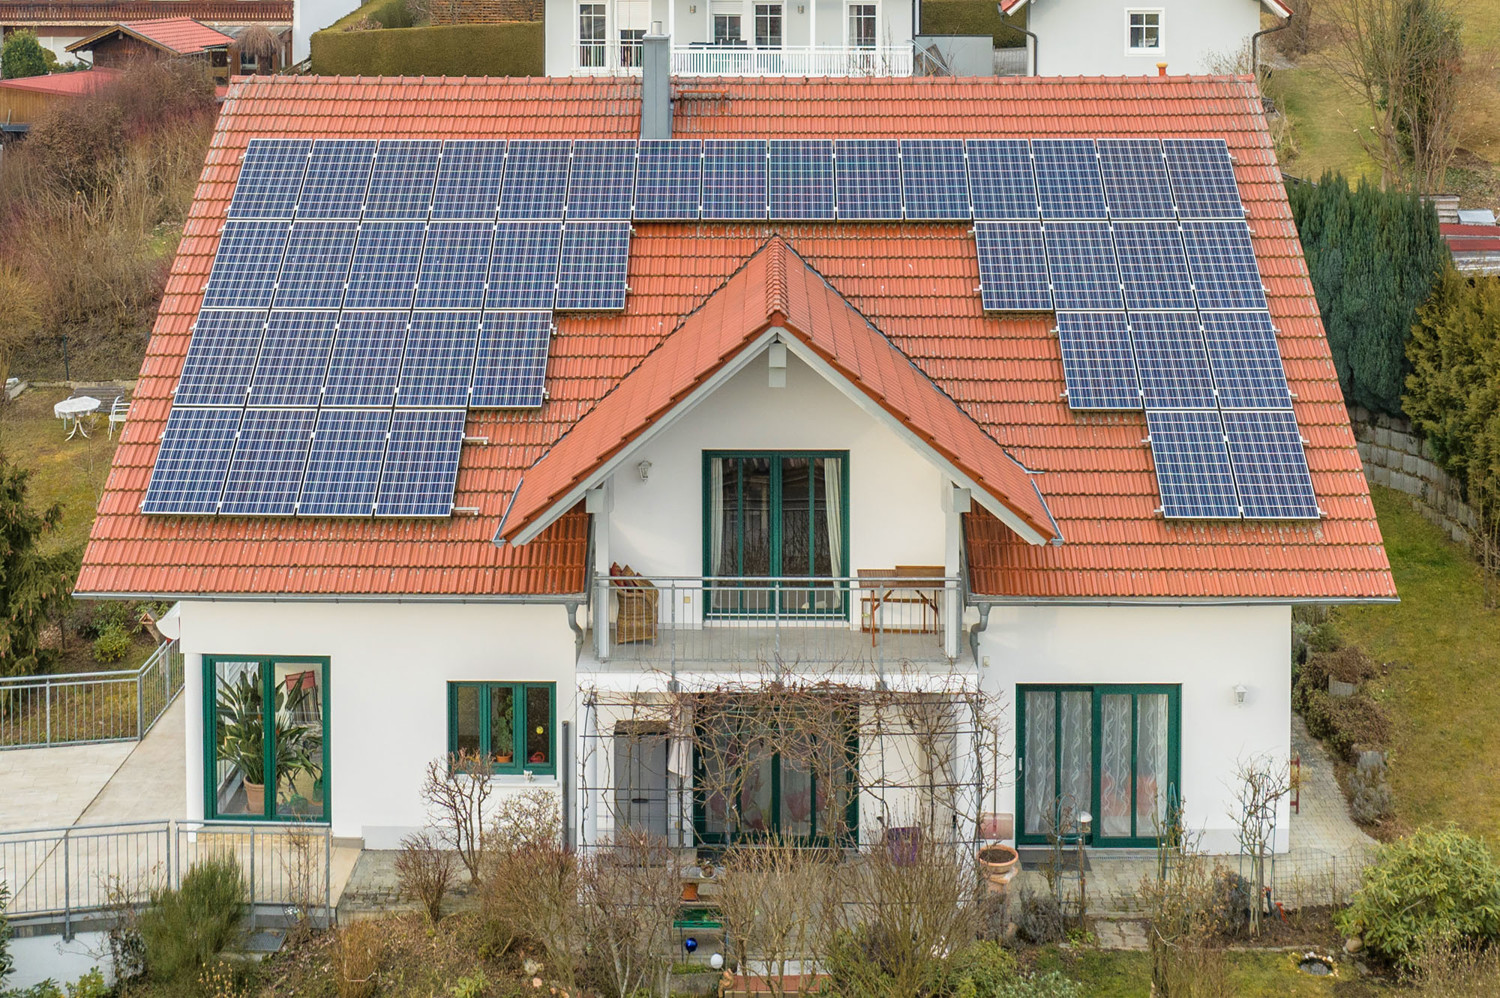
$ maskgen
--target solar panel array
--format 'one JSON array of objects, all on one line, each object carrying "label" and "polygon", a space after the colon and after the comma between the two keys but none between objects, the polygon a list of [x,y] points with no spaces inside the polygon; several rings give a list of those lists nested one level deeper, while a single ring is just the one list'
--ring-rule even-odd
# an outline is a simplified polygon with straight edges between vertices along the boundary
[{"label": "solar panel array", "polygon": [[590,140],[254,140],[247,150],[143,509],[160,513],[331,516],[444,516],[451,508],[467,409],[540,406],[554,310],[607,311],[625,307],[631,221],[974,221],[983,308],[992,311],[1056,311],[1069,401],[1076,409],[1146,409],[1166,517],[1302,518],[1319,516],[1229,153],[1221,140],[1092,139]]}]

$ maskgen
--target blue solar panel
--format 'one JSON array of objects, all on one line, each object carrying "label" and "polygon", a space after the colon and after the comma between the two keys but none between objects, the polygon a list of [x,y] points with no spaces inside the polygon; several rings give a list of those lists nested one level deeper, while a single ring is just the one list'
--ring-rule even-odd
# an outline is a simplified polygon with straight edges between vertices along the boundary
[{"label": "blue solar panel", "polygon": [[1243,507],[1243,515],[1248,519],[1316,519],[1320,515],[1297,422],[1291,410],[1224,412],[1223,417],[1234,475]]},{"label": "blue solar panel", "polygon": [[505,222],[499,224],[494,245],[486,307],[493,309],[551,309],[555,302],[560,247],[563,227],[559,221]]},{"label": "blue solar panel", "polygon": [[1041,226],[1035,222],[979,222],[975,226],[983,308],[994,311],[1050,311],[1054,307]]},{"label": "blue solar panel", "polygon": [[1188,409],[1213,409],[1216,404],[1213,381],[1204,346],[1197,313],[1189,312],[1139,312],[1130,314],[1130,325],[1138,373],[1147,409],[1179,408]]},{"label": "blue solar panel", "polygon": [[431,207],[442,145],[437,140],[382,140],[377,149],[369,192],[365,204],[363,218],[367,222],[373,219],[390,220],[426,220]]},{"label": "blue solar panel", "polygon": [[586,311],[623,309],[625,304],[630,226],[629,222],[570,222],[564,227],[558,268],[556,310]]},{"label": "blue solar panel", "polygon": [[359,219],[369,186],[376,144],[374,140],[317,140],[314,144],[298,202],[296,217],[300,219]]},{"label": "blue solar panel", "polygon": [[561,220],[564,216],[568,187],[570,141],[566,140],[514,140],[508,147],[504,178],[499,199],[499,217],[503,219],[540,219]]},{"label": "blue solar panel", "polygon": [[243,405],[262,339],[268,313],[260,310],[238,311],[202,311],[195,323],[186,358],[173,398],[175,405]]},{"label": "blue solar panel", "polygon": [[1219,391],[1219,404],[1222,409],[1287,409],[1291,407],[1291,397],[1270,315],[1264,312],[1228,313],[1200,312],[1210,362]]},{"label": "blue solar panel", "polygon": [[768,164],[766,142],[761,140],[705,140],[702,173],[702,218],[707,219],[730,220],[765,220],[768,212]]},{"label": "blue solar panel", "polygon": [[377,490],[392,414],[389,410],[323,408],[319,413],[297,508],[299,516],[369,517],[374,511]]},{"label": "blue solar panel", "polygon": [[170,412],[142,507],[143,514],[213,515],[217,512],[243,412],[242,408],[186,408],[174,405]]},{"label": "blue solar panel", "polygon": [[343,302],[344,309],[409,309],[412,305],[427,224],[417,221],[365,221],[360,226]]},{"label": "blue solar panel", "polygon": [[901,220],[903,216],[899,146],[895,139],[856,140],[837,140],[835,144],[835,159],[837,215],[841,220]]},{"label": "blue solar panel", "polygon": [[916,140],[903,139],[900,143],[903,195],[906,218],[916,220],[958,220],[972,218],[972,212],[963,142],[957,139]]},{"label": "blue solar panel", "polygon": [[479,309],[483,303],[495,228],[493,223],[470,222],[434,224],[429,227],[415,298],[415,308]]},{"label": "blue solar panel", "polygon": [[203,308],[264,308],[269,306],[284,253],[289,225],[283,221],[229,220],[224,227],[204,294]]},{"label": "blue solar panel", "polygon": [[253,406],[315,406],[319,405],[339,314],[329,311],[276,311],[271,312],[254,375],[251,380],[247,404]]},{"label": "blue solar panel", "polygon": [[366,406],[389,407],[394,404],[410,316],[407,312],[354,312],[346,310],[341,314],[331,356],[322,405],[327,406]]},{"label": "blue solar panel", "polygon": [[835,192],[833,146],[829,140],[770,140],[769,145],[769,210],[771,218],[793,220],[832,220],[835,216]]},{"label": "blue solar panel", "polygon": [[1099,161],[1107,203],[1112,219],[1174,219],[1176,215],[1168,174],[1160,143],[1157,139],[1100,139],[1098,143]]},{"label": "blue solar panel", "polygon": [[228,213],[229,218],[291,218],[300,192],[312,143],[308,140],[258,138],[251,140],[246,150]]},{"label": "blue solar panel", "polygon": [[396,399],[399,407],[466,407],[474,372],[480,315],[478,311],[414,312],[406,343]]},{"label": "blue solar panel", "polygon": [[505,166],[506,143],[502,140],[449,140],[444,143],[433,197],[432,218],[436,220],[491,220],[495,219]]},{"label": "blue solar panel", "polygon": [[578,140],[574,142],[566,208],[567,219],[601,219],[628,220],[631,216],[632,199],[635,187],[636,144],[633,140]]},{"label": "blue solar panel", "polygon": [[224,515],[267,516],[290,516],[294,514],[306,467],[312,431],[317,413],[315,409],[252,409],[247,409],[239,432],[233,459],[227,475],[220,511]]},{"label": "blue solar panel", "polygon": [[1240,506],[1225,441],[1224,429],[1218,411],[1155,411],[1147,409],[1147,421],[1164,517],[1171,518],[1225,519],[1240,517]]},{"label": "blue solar panel", "polygon": [[1117,222],[1112,226],[1127,309],[1194,309],[1196,302],[1178,225],[1175,221],[1145,221],[1141,222]]},{"label": "blue solar panel", "polygon": [[473,408],[532,408],[540,406],[544,399],[545,375],[552,324],[552,315],[545,311],[493,312],[485,314],[479,336],[478,353],[469,405]]},{"label": "blue solar panel", "polygon": [[357,222],[297,221],[292,225],[274,301],[277,308],[340,308],[349,275],[357,231]]},{"label": "blue solar panel", "polygon": [[460,410],[397,410],[393,417],[387,454],[381,474],[375,515],[386,517],[429,517],[450,515],[453,505],[466,413]]},{"label": "blue solar panel", "polygon": [[1243,219],[1244,211],[1234,173],[1234,166],[1223,139],[1165,139],[1163,146],[1179,217],[1186,219]]},{"label": "blue solar panel", "polygon": [[1049,223],[1044,228],[1047,261],[1051,274],[1054,301],[1056,309],[1110,310],[1123,308],[1121,281],[1109,225],[1104,222]]},{"label": "blue solar panel", "polygon": [[1266,296],[1248,228],[1243,222],[1209,222],[1183,222],[1183,233],[1189,267],[1196,287],[1198,307],[1205,310],[1263,310],[1267,308]]},{"label": "blue solar panel", "polygon": [[639,154],[634,202],[634,217],[643,220],[689,220],[698,218],[701,197],[702,143],[697,140],[641,140],[638,145]]},{"label": "blue solar panel", "polygon": [[1043,219],[1102,219],[1106,217],[1106,208],[1095,144],[1091,139],[1039,139],[1032,142],[1039,203]]},{"label": "blue solar panel", "polygon": [[967,144],[969,182],[975,220],[1006,219],[1027,220],[1039,218],[1039,206],[1029,142],[1018,139],[970,139]]},{"label": "blue solar panel", "polygon": [[1128,326],[1124,312],[1059,312],[1057,317],[1068,402],[1072,409],[1141,409],[1142,401]]}]

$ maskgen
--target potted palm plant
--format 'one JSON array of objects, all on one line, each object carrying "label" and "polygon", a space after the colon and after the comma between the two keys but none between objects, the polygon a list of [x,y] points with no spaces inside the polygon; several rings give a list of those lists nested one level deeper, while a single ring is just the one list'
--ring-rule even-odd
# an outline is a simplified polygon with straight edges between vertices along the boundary
[{"label": "potted palm plant", "polygon": [[[263,814],[265,809],[265,769],[266,761],[264,699],[259,672],[250,672],[219,688],[216,707],[220,759],[231,763],[242,775],[248,814]],[[273,694],[273,720],[272,762],[278,781],[290,789],[297,775],[305,771],[321,777],[321,744],[314,727],[293,721],[293,710],[305,693],[299,689],[290,694],[278,683]]]}]

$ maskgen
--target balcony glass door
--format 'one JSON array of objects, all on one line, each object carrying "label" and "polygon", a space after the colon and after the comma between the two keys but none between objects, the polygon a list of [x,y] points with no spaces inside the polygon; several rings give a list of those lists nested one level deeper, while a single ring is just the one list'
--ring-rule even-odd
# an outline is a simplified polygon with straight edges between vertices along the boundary
[{"label": "balcony glass door", "polygon": [[714,615],[838,616],[848,612],[844,585],[812,585],[818,579],[837,579],[847,575],[848,527],[847,453],[782,452],[778,453],[705,453],[705,575],[713,577],[709,610]]},{"label": "balcony glass door", "polygon": [[328,663],[326,659],[282,658],[240,658],[205,656],[205,687],[210,701],[205,727],[207,816],[217,818],[321,821],[327,818],[327,755]]}]

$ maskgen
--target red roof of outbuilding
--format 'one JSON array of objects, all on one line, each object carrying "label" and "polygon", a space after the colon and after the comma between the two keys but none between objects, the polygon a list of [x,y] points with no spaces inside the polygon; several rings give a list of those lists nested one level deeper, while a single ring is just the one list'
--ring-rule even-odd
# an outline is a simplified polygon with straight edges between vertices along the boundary
[{"label": "red roof of outbuilding", "polygon": [[102,39],[117,32],[131,35],[175,55],[193,55],[228,46],[234,42],[234,38],[188,17],[177,17],[115,24],[67,46],[67,51],[89,50]]},{"label": "red roof of outbuilding", "polygon": [[673,133],[681,137],[1206,136],[1223,137],[1231,148],[1321,508],[1320,522],[1170,522],[1163,519],[1142,415],[1074,413],[1065,402],[1059,347],[1048,316],[995,317],[981,311],[974,239],[968,225],[924,223],[639,224],[632,238],[626,308],[618,315],[559,315],[551,348],[546,405],[534,412],[470,412],[468,434],[491,442],[464,445],[455,503],[479,513],[440,521],[151,518],[138,512],[245,145],[254,136],[436,138],[637,137],[641,83],[622,79],[510,80],[339,79],[258,77],[235,82],[223,110],[151,340],[132,412],[100,505],[77,589],[86,593],[488,596],[582,591],[585,578],[586,518],[579,507],[524,546],[490,544],[527,471],[761,248],[778,236],[1014,459],[1032,471],[1065,542],[1028,545],[986,511],[968,514],[969,561],[975,593],[1030,599],[1352,599],[1393,597],[1395,589],[1256,91],[1250,80],[1191,78],[775,81],[679,80]]},{"label": "red roof of outbuilding", "polygon": [[119,78],[120,72],[108,69],[98,68],[24,78],[0,80],[0,88],[46,93],[69,96],[89,96],[113,80]]},{"label": "red roof of outbuilding", "polygon": [[1440,225],[1442,235],[1453,252],[1500,251],[1500,225],[1469,224],[1449,223]]}]

